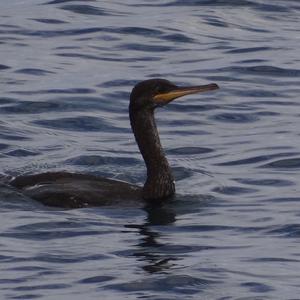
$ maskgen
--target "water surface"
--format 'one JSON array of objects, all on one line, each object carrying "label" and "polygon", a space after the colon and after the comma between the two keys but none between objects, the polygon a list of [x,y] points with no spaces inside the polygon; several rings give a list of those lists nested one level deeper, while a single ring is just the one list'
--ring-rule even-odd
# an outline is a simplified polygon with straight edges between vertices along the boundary
[{"label": "water surface", "polygon": [[45,207],[4,186],[0,185],[0,299],[7,299],[198,299],[288,299],[299,299],[300,239],[300,121],[299,94],[300,90],[299,25],[300,3],[295,0],[240,0],[130,1],[14,0],[0,3],[0,173],[11,176],[49,171],[64,170],[102,175],[143,185],[145,168],[131,132],[127,112],[129,94],[133,85],[141,80],[157,77],[166,78],[178,84],[201,84],[216,82],[221,88],[218,92],[189,96],[156,112],[162,141],[176,177],[177,198],[161,207],[91,208],[65,211]]}]

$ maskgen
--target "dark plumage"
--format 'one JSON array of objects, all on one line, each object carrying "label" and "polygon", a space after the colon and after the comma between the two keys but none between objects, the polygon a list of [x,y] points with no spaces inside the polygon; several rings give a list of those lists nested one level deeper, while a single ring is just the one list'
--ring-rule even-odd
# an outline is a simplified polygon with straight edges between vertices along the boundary
[{"label": "dark plumage", "polygon": [[89,206],[107,205],[134,202],[143,200],[150,201],[161,201],[170,197],[175,194],[175,185],[171,170],[162,148],[159,137],[154,117],[154,111],[156,107],[164,105],[177,98],[185,95],[217,89],[219,87],[215,84],[190,87],[178,87],[169,81],[161,79],[152,79],[138,83],[133,89],[130,97],[129,114],[131,125],[135,138],[145,162],[147,170],[147,178],[143,188],[127,183],[90,175],[61,172],[46,173],[20,176],[10,181],[10,185],[15,187],[26,195],[45,204],[45,205],[69,208],[75,208]]}]

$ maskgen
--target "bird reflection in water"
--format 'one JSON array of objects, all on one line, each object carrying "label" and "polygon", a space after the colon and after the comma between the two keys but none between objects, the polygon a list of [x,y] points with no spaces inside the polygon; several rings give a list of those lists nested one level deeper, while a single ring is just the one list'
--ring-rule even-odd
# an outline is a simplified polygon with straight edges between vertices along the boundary
[{"label": "bird reflection in water", "polygon": [[141,237],[141,241],[137,244],[138,250],[132,254],[139,260],[145,262],[145,265],[142,267],[145,272],[152,273],[161,272],[165,270],[169,269],[175,266],[175,264],[171,262],[178,260],[178,257],[170,255],[170,253],[164,253],[159,251],[159,249],[165,246],[161,241],[157,241],[161,238],[161,234],[150,227],[155,226],[164,226],[173,224],[176,220],[176,215],[173,209],[169,206],[150,205],[144,208],[147,213],[147,217],[144,224],[137,225],[125,225],[126,228],[132,228],[137,229]]}]

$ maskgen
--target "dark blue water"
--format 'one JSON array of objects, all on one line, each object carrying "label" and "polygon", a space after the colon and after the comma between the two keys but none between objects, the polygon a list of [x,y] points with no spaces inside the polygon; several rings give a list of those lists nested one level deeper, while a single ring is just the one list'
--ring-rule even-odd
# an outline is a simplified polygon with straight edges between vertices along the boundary
[{"label": "dark blue water", "polygon": [[177,180],[177,198],[161,207],[93,208],[64,211],[45,207],[5,187],[0,185],[0,299],[149,299],[153,300],[194,299],[242,300],[279,299],[300,299],[300,55],[300,4],[298,0],[192,0],[136,1],[11,0],[0,2],[0,174],[13,175],[59,170],[97,174],[128,181],[142,185],[145,177],[145,168],[131,132],[127,114],[128,98],[132,86],[139,80],[160,76],[180,84],[200,84],[215,82],[222,88],[217,92],[187,97],[156,112],[162,141]]}]

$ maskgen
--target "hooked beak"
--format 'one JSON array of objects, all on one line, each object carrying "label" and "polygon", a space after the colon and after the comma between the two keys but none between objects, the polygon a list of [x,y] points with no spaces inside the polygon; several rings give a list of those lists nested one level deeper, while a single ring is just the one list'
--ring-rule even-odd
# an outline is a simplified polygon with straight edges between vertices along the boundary
[{"label": "hooked beak", "polygon": [[202,92],[211,91],[219,88],[217,84],[213,83],[210,84],[198,86],[184,87],[176,87],[172,90],[164,93],[158,94],[153,97],[154,102],[158,105],[163,105],[167,104],[175,99],[186,95],[198,93]]}]

